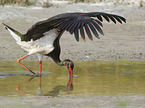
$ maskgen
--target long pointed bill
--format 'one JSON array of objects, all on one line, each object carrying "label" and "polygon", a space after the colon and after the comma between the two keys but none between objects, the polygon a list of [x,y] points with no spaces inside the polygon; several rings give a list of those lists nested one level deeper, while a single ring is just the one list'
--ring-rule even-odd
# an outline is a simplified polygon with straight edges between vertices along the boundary
[{"label": "long pointed bill", "polygon": [[72,77],[73,77],[73,69],[72,71],[70,64],[69,67],[69,76]]}]

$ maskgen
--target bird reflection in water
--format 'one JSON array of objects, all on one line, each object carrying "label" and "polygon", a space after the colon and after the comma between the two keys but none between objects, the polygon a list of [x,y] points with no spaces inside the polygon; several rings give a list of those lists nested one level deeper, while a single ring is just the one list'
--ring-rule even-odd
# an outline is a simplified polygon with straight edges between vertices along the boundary
[{"label": "bird reflection in water", "polygon": [[[38,87],[36,95],[43,96],[58,96],[61,89],[61,91],[64,91],[70,93],[68,92],[73,90],[73,76],[69,76],[69,78],[68,82],[66,86],[62,85],[58,85],[56,86],[50,91],[46,94],[43,94],[42,89],[42,84],[41,86],[42,81],[41,77],[42,79],[42,76],[39,76],[39,87]],[[34,77],[31,77],[25,81],[21,83],[16,85],[16,90],[20,92],[20,95],[26,95],[27,93],[23,90],[21,88],[22,85],[28,83],[34,79],[35,78],[37,77],[32,76]]]}]

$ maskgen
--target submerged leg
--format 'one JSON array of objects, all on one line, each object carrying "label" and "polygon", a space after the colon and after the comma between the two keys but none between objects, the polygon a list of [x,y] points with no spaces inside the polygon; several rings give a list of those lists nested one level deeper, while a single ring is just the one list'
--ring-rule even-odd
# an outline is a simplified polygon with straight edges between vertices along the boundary
[{"label": "submerged leg", "polygon": [[22,57],[17,60],[17,63],[20,65],[33,74],[36,74],[28,68],[22,64],[21,65],[20,61],[30,55],[28,54]]}]

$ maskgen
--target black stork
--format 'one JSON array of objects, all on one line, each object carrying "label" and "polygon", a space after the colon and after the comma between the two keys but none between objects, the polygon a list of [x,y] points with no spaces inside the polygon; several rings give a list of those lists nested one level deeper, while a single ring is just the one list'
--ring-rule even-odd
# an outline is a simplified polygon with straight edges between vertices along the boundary
[{"label": "black stork", "polygon": [[42,62],[42,58],[43,56],[47,56],[52,58],[54,62],[60,66],[67,66],[69,73],[70,76],[73,76],[73,72],[74,64],[71,60],[67,59],[63,61],[60,60],[60,52],[61,50],[59,42],[60,38],[65,31],[67,31],[71,34],[75,34],[74,35],[75,38],[78,42],[79,40],[80,35],[84,41],[85,39],[85,35],[87,35],[90,40],[93,40],[92,35],[92,34],[97,38],[99,39],[99,34],[105,35],[104,34],[102,30],[103,24],[102,26],[103,18],[108,22],[113,21],[113,23],[119,22],[121,25],[124,21],[126,24],[126,19],[123,17],[118,15],[101,12],[91,12],[85,13],[78,12],[74,13],[66,13],[57,15],[43,21],[38,22],[31,27],[26,33],[27,34],[22,34],[9,26],[3,23],[5,27],[10,33],[21,47],[29,53],[18,59],[17,62],[19,64],[30,72],[35,75],[35,72],[32,71],[28,68],[19,62],[23,59],[33,54],[37,54],[39,59],[39,74],[41,75]]}]

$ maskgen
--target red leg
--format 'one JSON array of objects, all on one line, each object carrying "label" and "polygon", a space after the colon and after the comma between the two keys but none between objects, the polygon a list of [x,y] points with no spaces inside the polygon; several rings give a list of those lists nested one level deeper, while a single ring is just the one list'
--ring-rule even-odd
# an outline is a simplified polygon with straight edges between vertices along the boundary
[{"label": "red leg", "polygon": [[33,74],[36,74],[28,68],[22,64],[21,65],[20,61],[30,55],[28,54],[24,56],[17,60],[17,63],[20,65]]},{"label": "red leg", "polygon": [[39,73],[41,76],[42,66],[42,61],[39,61]]}]

